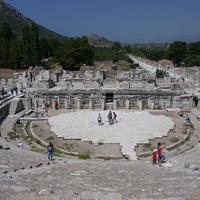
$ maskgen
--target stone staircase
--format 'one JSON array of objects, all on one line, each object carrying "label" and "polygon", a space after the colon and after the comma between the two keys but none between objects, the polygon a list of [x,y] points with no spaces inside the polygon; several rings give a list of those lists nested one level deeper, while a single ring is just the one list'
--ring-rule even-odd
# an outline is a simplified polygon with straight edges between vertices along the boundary
[{"label": "stone staircase", "polygon": [[[106,200],[162,199],[199,199],[200,195],[200,182],[199,180],[200,174],[199,170],[190,170],[190,168],[182,166],[182,161],[179,166],[180,160],[189,159],[188,162],[193,159],[196,154],[193,155],[194,151],[187,154],[182,154],[179,161],[179,156],[173,158],[174,165],[167,166],[152,165],[150,159],[146,161],[115,161],[93,160],[84,161],[67,157],[63,158],[57,158],[49,164],[43,155],[37,155],[36,153],[13,149],[12,156],[11,154],[11,150],[8,150],[8,156],[7,163],[5,162],[6,156],[3,156],[5,150],[0,150],[1,158],[1,163],[0,167],[4,173],[7,169],[7,174],[0,174],[0,198],[12,200],[17,199],[23,200],[28,199],[52,199],[87,200],[91,199]],[[10,164],[15,162],[21,165],[16,169]],[[22,165],[25,161],[26,165]]]},{"label": "stone staircase", "polygon": [[9,115],[14,115],[18,112],[19,112],[24,109],[24,107],[21,99],[15,98],[11,100],[10,108],[9,111]]}]

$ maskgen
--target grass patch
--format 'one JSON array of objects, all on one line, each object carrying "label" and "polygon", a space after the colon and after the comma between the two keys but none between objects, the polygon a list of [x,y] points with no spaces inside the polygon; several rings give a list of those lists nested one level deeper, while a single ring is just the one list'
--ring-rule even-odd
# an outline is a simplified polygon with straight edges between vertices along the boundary
[{"label": "grass patch", "polygon": [[187,129],[183,131],[182,130],[182,134],[187,135],[188,132]]},{"label": "grass patch", "polygon": [[34,142],[38,144],[38,145],[42,145],[41,141],[38,139],[34,139]]},{"label": "grass patch", "polygon": [[129,71],[130,69],[130,63],[127,62],[123,60],[119,60],[118,65],[120,70],[125,71]]},{"label": "grass patch", "polygon": [[90,155],[88,154],[79,154],[78,157],[80,159],[84,159],[85,160],[90,159]]},{"label": "grass patch", "polygon": [[51,141],[55,139],[53,136],[49,136],[46,140],[47,141]]},{"label": "grass patch", "polygon": [[98,142],[98,145],[103,145],[105,143],[101,142]]},{"label": "grass patch", "polygon": [[18,138],[19,139],[18,135],[16,135],[16,133],[12,131],[11,131],[7,133],[8,139],[12,140],[16,140]]},{"label": "grass patch", "polygon": [[145,143],[144,146],[144,148],[149,148],[153,145],[150,143]]},{"label": "grass patch", "polygon": [[32,128],[37,128],[39,126],[35,124],[34,125],[33,123]]},{"label": "grass patch", "polygon": [[179,139],[175,137],[173,137],[169,139],[171,142],[175,143],[179,141]]}]

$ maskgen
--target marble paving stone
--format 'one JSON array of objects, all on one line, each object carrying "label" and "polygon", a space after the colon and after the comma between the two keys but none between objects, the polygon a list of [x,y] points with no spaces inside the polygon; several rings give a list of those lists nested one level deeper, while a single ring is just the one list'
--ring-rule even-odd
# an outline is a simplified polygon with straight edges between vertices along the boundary
[{"label": "marble paving stone", "polygon": [[[99,141],[103,141],[103,143],[119,143],[122,147],[122,154],[129,156],[131,160],[137,160],[136,154],[134,150],[137,143],[147,143],[149,138],[150,139],[157,137],[167,136],[169,130],[174,128],[174,121],[170,118],[163,115],[152,115],[146,111],[131,111],[118,110],[116,111],[117,117],[118,122],[113,124],[114,125],[109,125],[108,118],[107,120],[108,111],[81,110],[80,111],[63,113],[57,116],[53,116],[48,119],[48,121],[51,127],[51,131],[55,133],[58,137],[62,137],[66,139],[80,139],[83,141],[91,141],[94,143],[98,143]],[[98,126],[97,119],[98,113],[100,113],[102,117],[103,126]]]}]

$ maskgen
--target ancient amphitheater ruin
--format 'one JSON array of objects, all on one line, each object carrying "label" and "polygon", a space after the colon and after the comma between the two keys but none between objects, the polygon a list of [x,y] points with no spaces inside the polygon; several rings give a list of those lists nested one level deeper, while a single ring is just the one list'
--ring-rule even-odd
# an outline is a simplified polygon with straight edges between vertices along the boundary
[{"label": "ancient amphitheater ruin", "polygon": [[[31,67],[25,73],[14,73],[12,78],[1,79],[0,85],[6,93],[0,98],[0,153],[1,157],[0,164],[0,199],[18,200],[33,199],[45,199],[90,200],[94,199],[103,200],[159,199],[200,199],[200,163],[199,159],[200,149],[200,118],[199,103],[200,73],[198,68],[174,68],[170,61],[153,62],[130,55],[134,62],[141,66],[137,69],[124,72],[108,69],[103,66],[96,67],[83,65],[79,71],[64,71],[60,65],[55,71],[46,70],[41,67]],[[165,141],[168,146],[163,150],[167,158],[167,163],[152,165],[151,158],[151,153],[158,141]],[[46,145],[51,141],[55,148],[53,162],[47,159]],[[115,112],[117,116],[117,122],[109,124],[107,117],[109,111]],[[156,69],[166,70],[168,77],[157,79],[155,73]],[[186,114],[190,117],[190,124],[186,126],[185,121]],[[102,124],[98,125],[97,118],[99,113],[102,117]],[[19,141],[23,142],[24,148],[19,148]]]}]

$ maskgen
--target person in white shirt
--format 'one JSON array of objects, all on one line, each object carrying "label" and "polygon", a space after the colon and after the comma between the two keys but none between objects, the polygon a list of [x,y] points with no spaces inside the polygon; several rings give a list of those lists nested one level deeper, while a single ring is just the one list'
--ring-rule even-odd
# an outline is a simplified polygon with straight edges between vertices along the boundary
[{"label": "person in white shirt", "polygon": [[24,147],[24,146],[22,142],[20,140],[19,142],[19,146],[22,150]]},{"label": "person in white shirt", "polygon": [[102,117],[99,112],[97,119],[99,126],[102,125],[103,125],[102,121]]}]

